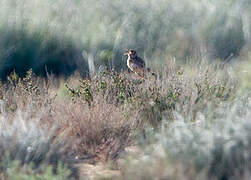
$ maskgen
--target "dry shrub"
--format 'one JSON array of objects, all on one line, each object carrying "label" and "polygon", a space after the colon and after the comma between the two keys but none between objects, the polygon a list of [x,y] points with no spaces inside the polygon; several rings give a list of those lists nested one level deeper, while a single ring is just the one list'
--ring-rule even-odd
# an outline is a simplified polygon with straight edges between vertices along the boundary
[{"label": "dry shrub", "polygon": [[[206,116],[211,116],[209,106],[219,107],[227,101],[233,100],[237,84],[225,68],[201,63],[193,66],[188,65],[181,68],[174,62],[170,62],[160,71],[155,71],[156,76],[149,76],[145,79],[136,79],[126,72],[117,73],[119,72],[105,70],[85,80],[75,76],[68,81],[66,86],[61,89],[57,87],[59,81],[52,77],[45,80],[34,76],[30,70],[25,78],[20,79],[13,74],[9,79],[9,82],[1,85],[2,98],[5,105],[1,110],[2,114],[7,114],[10,122],[15,122],[15,117],[18,111],[23,119],[38,119],[39,128],[46,130],[52,128],[54,132],[49,136],[53,139],[50,143],[58,142],[64,145],[63,152],[63,159],[72,160],[88,160],[88,162],[115,160],[119,157],[121,151],[130,144],[139,130],[144,132],[148,124],[156,130],[167,122],[172,122],[184,117],[186,121],[190,122],[196,120],[198,114],[202,112]],[[69,93],[55,98],[58,92],[62,90]]]},{"label": "dry shrub", "polygon": [[[109,159],[116,159],[125,146],[128,144],[130,132],[130,122],[126,121],[118,104],[110,98],[110,103],[108,103],[108,99],[104,98],[104,94],[109,93],[99,91],[95,94],[88,94],[88,86],[80,86],[84,89],[83,93],[72,101],[70,98],[60,97],[56,99],[57,87],[53,84],[57,84],[56,79],[50,76],[46,80],[35,76],[30,69],[25,78],[20,78],[13,73],[9,78],[9,82],[4,84],[1,88],[3,103],[2,114],[8,116],[8,121],[12,124],[16,123],[15,118],[17,114],[24,120],[37,119],[35,129],[40,128],[45,131],[53,130],[50,135],[48,131],[48,136],[51,137],[53,142],[59,142],[65,147],[61,150],[65,157],[61,160],[72,160],[72,156],[77,156],[80,158],[86,158],[98,161],[106,161]],[[81,80],[82,84],[89,81],[87,80]],[[76,77],[72,79],[76,82]]]},{"label": "dry shrub", "polygon": [[199,122],[195,123],[187,122],[181,122],[177,121],[169,124],[169,126],[163,127],[161,132],[151,133],[156,139],[146,146],[141,147],[142,150],[130,155],[127,162],[122,170],[122,179],[184,179],[188,180],[197,179],[250,179],[251,170],[250,161],[251,153],[250,148],[251,144],[250,122],[250,92],[236,99],[234,103],[229,102],[229,106],[221,108],[216,108],[211,111],[218,111],[218,115],[210,118],[204,118]]},{"label": "dry shrub", "polygon": [[61,161],[65,165],[67,159],[66,154],[67,145],[65,140],[56,138],[56,123],[50,123],[52,118],[52,109],[55,99],[55,87],[52,82],[57,81],[51,77],[44,79],[35,76],[30,69],[24,78],[20,78],[14,73],[8,78],[8,82],[2,83],[0,104],[1,109],[0,116],[0,151],[2,155],[0,159],[1,173],[8,174],[8,168],[17,169],[29,168],[30,173],[44,173],[46,167],[51,165],[54,173],[56,173],[58,165]]},{"label": "dry shrub", "polygon": [[76,102],[70,101],[58,104],[55,108],[55,113],[53,121],[57,121],[59,129],[59,133],[65,138],[70,139],[72,145],[69,151],[71,155],[77,156],[81,159],[91,159],[100,160],[105,162],[109,159],[116,159],[125,146],[128,145],[130,132],[130,122],[127,122],[122,113],[119,107],[108,103],[100,96],[94,98],[91,107],[87,104],[83,104],[81,100]]},{"label": "dry shrub", "polygon": [[203,112],[210,111],[210,107],[219,107],[226,102],[233,100],[238,84],[234,78],[229,73],[226,68],[216,64],[209,65],[204,62],[202,62],[191,67],[191,65],[180,67],[175,62],[169,62],[166,67],[164,67],[162,71],[157,72],[157,78],[150,78],[145,80],[144,82],[134,86],[134,93],[125,106],[128,118],[137,121],[139,128],[149,123],[153,128],[158,129],[164,120],[164,122],[171,122],[179,119],[176,114],[182,115],[179,117],[186,117],[186,121],[195,121],[199,113]]},{"label": "dry shrub", "polygon": [[56,93],[55,78],[51,77],[48,77],[48,79],[41,78],[34,75],[32,71],[33,70],[29,70],[24,78],[19,78],[15,73],[15,72],[9,77],[8,78],[8,82],[4,83],[1,87],[1,92],[3,92],[3,97],[2,97],[6,105],[5,108],[6,106],[5,112],[10,113],[14,112],[18,109],[22,110],[23,111],[28,107],[33,107],[29,109],[32,109],[33,111],[29,113],[32,115],[36,114],[37,111],[40,111],[40,109],[47,108],[51,108],[56,96]]},{"label": "dry shrub", "polygon": [[177,114],[180,114],[185,117],[190,121],[195,121],[199,113],[210,110],[209,106],[213,107],[217,107],[223,104],[227,101],[233,99],[236,90],[237,84],[235,80],[227,70],[229,70],[223,64],[217,63],[211,65],[202,60],[200,63],[190,65],[186,65],[182,67],[176,64],[175,61],[170,61],[164,66],[162,70],[156,71],[154,76],[150,75],[145,79],[138,79],[132,78],[132,75],[125,72],[117,73],[118,72],[104,70],[93,76],[89,79],[80,80],[78,87],[73,88],[66,85],[66,87],[74,102],[79,101],[83,103],[87,103],[90,108],[96,106],[95,102],[97,97],[102,99],[102,100],[108,107],[115,104],[123,114],[123,118],[127,119],[130,122],[134,129],[144,130],[146,125],[149,125],[155,129],[158,129],[162,124],[163,120],[170,122],[178,119]]}]

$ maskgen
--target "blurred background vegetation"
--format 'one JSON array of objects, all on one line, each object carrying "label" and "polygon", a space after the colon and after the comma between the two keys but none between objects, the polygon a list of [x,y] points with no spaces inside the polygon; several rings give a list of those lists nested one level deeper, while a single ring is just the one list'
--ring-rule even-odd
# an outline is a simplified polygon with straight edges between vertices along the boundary
[{"label": "blurred background vegetation", "polygon": [[[0,79],[9,81],[4,82],[0,81],[0,151],[3,155],[0,159],[0,179],[30,179],[81,179],[81,174],[89,170],[75,165],[82,163],[93,164],[101,162],[107,165],[111,162],[112,168],[119,171],[120,179],[251,179],[251,128],[250,124],[251,106],[250,80],[251,56],[251,4],[251,0],[130,0],[126,2],[121,0],[32,0],[0,0]],[[149,67],[153,67],[156,76],[141,80],[137,79],[123,70],[127,69],[123,53],[126,48],[135,49],[141,57],[145,59]],[[89,72],[99,72],[88,78],[81,78],[89,75]],[[47,78],[40,78],[50,73]]]},{"label": "blurred background vegetation", "polygon": [[1,0],[0,5],[1,9],[0,14],[0,76],[3,80],[13,71],[22,76],[31,67],[36,74],[44,75],[48,72],[58,75],[68,75],[77,70],[84,76],[90,71],[96,71],[101,64],[119,70],[125,68],[124,58],[121,53],[127,48],[132,48],[137,50],[140,56],[146,59],[149,66],[154,65],[159,65],[173,57],[181,63],[190,59],[198,59],[205,58],[210,60],[219,59],[227,61],[235,59],[241,60],[247,58],[251,45],[250,39],[251,29],[250,21],[251,13],[250,0],[191,0],[150,0],[140,1],[132,0],[126,1],[118,0],[114,1],[106,0],[74,0],[70,1],[64,0],[35,0],[31,1],[25,0]]}]

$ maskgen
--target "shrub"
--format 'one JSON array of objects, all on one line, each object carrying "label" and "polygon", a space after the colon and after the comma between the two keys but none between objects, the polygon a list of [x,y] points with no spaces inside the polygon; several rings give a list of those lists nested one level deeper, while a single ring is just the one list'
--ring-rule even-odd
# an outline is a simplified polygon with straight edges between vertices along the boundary
[{"label": "shrub", "polygon": [[[50,83],[49,79],[46,81],[35,76],[30,69],[24,78],[20,78],[13,74],[9,79],[9,82],[1,86],[1,107],[0,140],[0,151],[2,155],[0,159],[1,169],[1,174],[11,179],[16,179],[20,174],[20,178],[39,178],[41,172],[41,178],[47,178],[63,177],[65,178],[72,173],[67,172],[57,176],[52,174],[50,169],[53,169],[53,173],[62,170],[62,166],[58,166],[59,162],[63,163],[65,167],[71,167],[66,161],[66,157],[67,142],[63,141],[56,136],[56,123],[52,124],[50,120],[52,115],[52,105],[55,99],[55,95],[48,91],[54,89]],[[48,168],[45,166],[51,166]]]},{"label": "shrub", "polygon": [[246,100],[251,94],[245,94],[226,106],[222,105],[217,108],[213,108],[209,113],[214,113],[216,116],[209,116],[204,113],[200,113],[195,122],[186,121],[187,117],[177,116],[175,121],[170,123],[162,123],[161,131],[148,134],[153,137],[150,145],[141,147],[141,154],[136,153],[129,156],[127,161],[122,169],[122,178],[139,179],[227,179],[250,179],[250,124],[248,123],[250,114],[248,102]]},{"label": "shrub", "polygon": [[[1,179],[9,179],[16,180],[20,179],[23,180],[27,179],[54,180],[61,179],[63,180],[70,179],[70,171],[65,167],[61,164],[58,165],[56,169],[54,167],[45,165],[38,170],[40,171],[35,170],[34,172],[34,169],[31,164],[29,165],[24,166],[19,163],[18,161],[14,161],[7,158],[7,157],[3,157],[6,158],[1,162],[2,164],[2,168],[6,170],[5,171],[4,174],[1,175]],[[54,170],[56,170],[56,175],[54,171]]]},{"label": "shrub", "polygon": [[[127,147],[133,144],[142,145],[145,152],[142,156],[136,155],[132,161],[121,171],[128,177],[136,173],[137,179],[156,176],[155,172],[159,172],[162,178],[173,177],[182,178],[191,173],[191,177],[196,176],[206,178],[213,177],[236,176],[223,169],[221,173],[214,169],[222,164],[229,163],[229,160],[213,165],[218,157],[226,157],[230,159],[214,139],[216,134],[223,128],[227,131],[235,126],[231,122],[224,124],[227,112],[234,112],[234,116],[239,111],[233,111],[240,94],[242,85],[242,81],[236,81],[239,75],[231,72],[229,67],[221,63],[210,65],[203,61],[199,63],[180,66],[174,61],[170,61],[161,71],[155,71],[155,76],[150,75],[144,79],[138,79],[136,75],[122,72],[103,70],[84,79],[79,76],[73,76],[66,81],[49,76],[47,80],[37,77],[30,69],[25,77],[21,78],[14,72],[8,77],[8,81],[1,84],[1,113],[2,121],[0,141],[0,149],[3,154],[8,154],[11,161],[18,160],[21,169],[29,164],[33,164],[34,176],[44,165],[52,165],[55,173],[58,162],[62,162],[65,166],[70,168],[73,174],[77,176],[77,172],[72,171],[71,163],[82,162],[93,163],[113,161],[119,168],[119,159]],[[226,166],[240,174],[239,160],[236,166]],[[140,165],[143,169],[138,172],[135,167]],[[136,141],[141,138],[143,132],[144,141]],[[210,134],[210,139],[201,134]],[[8,173],[5,168],[3,174]]]},{"label": "shrub", "polygon": [[32,68],[34,73],[38,75],[45,76],[49,73],[52,73],[56,75],[64,75],[69,76],[72,72],[76,70],[77,66],[77,62],[82,58],[80,49],[72,42],[63,37],[59,37],[51,33],[41,29],[35,29],[34,32],[26,29],[12,29],[4,28],[0,26],[1,33],[0,54],[0,76],[2,80],[5,80],[8,75],[14,70],[19,76],[24,77],[26,72],[27,71]]}]

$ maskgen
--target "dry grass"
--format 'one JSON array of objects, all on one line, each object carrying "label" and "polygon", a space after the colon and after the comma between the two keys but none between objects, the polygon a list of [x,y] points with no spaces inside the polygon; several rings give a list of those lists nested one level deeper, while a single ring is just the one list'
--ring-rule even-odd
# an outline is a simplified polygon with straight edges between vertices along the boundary
[{"label": "dry grass", "polygon": [[[150,134],[159,131],[170,123],[178,121],[191,122],[197,122],[203,113],[205,119],[218,115],[216,111],[211,111],[211,107],[221,108],[235,99],[236,88],[238,84],[233,76],[228,72],[228,68],[215,65],[209,65],[203,62],[192,67],[188,65],[181,67],[174,62],[170,62],[162,71],[156,71],[157,77],[150,76],[146,79],[137,79],[131,74],[105,70],[87,79],[83,79],[78,76],[73,76],[68,81],[58,80],[51,76],[46,79],[38,78],[29,71],[26,77],[21,79],[14,74],[9,77],[9,81],[2,84],[1,89],[2,97],[1,116],[3,120],[2,127],[7,125],[12,131],[4,131],[12,141],[13,147],[7,146],[5,137],[0,137],[0,143],[4,144],[2,152],[14,154],[11,158],[20,160],[24,163],[34,162],[38,164],[49,163],[56,164],[60,161],[67,164],[78,162],[98,163],[116,162],[126,147],[132,144],[137,144],[137,139],[143,135],[145,143],[155,137]],[[17,149],[23,138],[30,142],[24,144],[20,155],[12,149]],[[35,146],[40,155],[29,155],[30,146]],[[149,126],[152,131],[149,135]]]},{"label": "dry grass", "polygon": [[53,120],[55,122],[58,124],[59,134],[71,141],[71,147],[69,150],[71,155],[77,156],[81,159],[92,159],[99,160],[105,162],[109,159],[115,159],[119,156],[119,152],[128,144],[130,132],[130,123],[126,121],[119,107],[112,104],[105,102],[103,98],[99,97],[95,97],[91,107],[81,102],[69,102],[65,104],[57,104],[55,108],[55,114]]}]

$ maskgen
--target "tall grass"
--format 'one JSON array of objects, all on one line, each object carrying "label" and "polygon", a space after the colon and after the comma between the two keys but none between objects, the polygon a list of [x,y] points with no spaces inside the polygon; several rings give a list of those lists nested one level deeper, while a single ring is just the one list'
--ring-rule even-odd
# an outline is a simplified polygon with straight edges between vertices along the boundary
[{"label": "tall grass", "polygon": [[22,76],[31,66],[37,74],[45,74],[45,70],[59,74],[68,74],[77,69],[84,75],[89,71],[95,71],[98,66],[104,65],[120,69],[125,67],[121,54],[125,48],[135,48],[141,56],[147,60],[149,64],[161,64],[168,57],[174,57],[182,61],[194,58],[209,57],[213,59],[217,58],[229,60],[238,57],[245,58],[250,47],[250,24],[248,20],[250,16],[250,6],[248,1],[225,0],[215,1],[190,1],[184,0],[177,2],[173,0],[143,1],[94,1],[85,0],[75,1],[29,1],[25,0],[13,1],[1,0],[0,39],[0,51],[1,57],[0,74],[3,79],[14,69]]},{"label": "tall grass", "polygon": [[[13,72],[1,86],[1,124],[0,149],[5,158],[10,157],[11,162],[20,161],[17,167],[24,168],[34,163],[34,167],[28,170],[34,173],[48,172],[42,168],[48,164],[54,167],[53,172],[57,174],[57,164],[61,162],[72,170],[73,175],[77,176],[77,172],[72,169],[72,164],[81,162],[94,164],[101,162],[105,164],[111,161],[116,168],[120,168],[125,177],[135,177],[144,179],[145,175],[150,178],[157,177],[187,177],[202,176],[206,178],[215,177],[232,177],[243,176],[242,169],[245,157],[241,156],[239,162],[239,150],[236,146],[237,160],[233,159],[235,155],[227,155],[233,150],[221,142],[233,138],[233,144],[248,140],[248,136],[242,134],[238,140],[237,132],[249,132],[244,130],[247,126],[246,121],[249,111],[248,90],[246,82],[250,75],[244,72],[240,72],[241,66],[236,67],[222,63],[211,64],[206,61],[181,66],[174,61],[170,61],[162,70],[155,70],[156,76],[149,76],[145,79],[139,79],[131,73],[106,70],[101,71],[87,78],[75,75],[67,80],[57,78],[50,76],[46,79],[35,76],[30,69],[24,78],[20,78]],[[135,144],[139,149],[143,146],[140,154],[126,156],[125,149]],[[128,164],[120,165],[119,160],[123,157],[129,159]],[[0,173],[8,175],[7,168],[3,168]],[[226,158],[218,162],[218,157]],[[165,168],[172,169],[170,173]],[[142,169],[134,168],[139,165]],[[247,144],[243,144],[244,151]],[[12,167],[16,169],[15,162]],[[0,159],[0,164],[5,160]],[[218,166],[221,171],[217,172]],[[220,150],[225,148],[226,152]],[[19,172],[25,175],[24,171]],[[130,160],[131,156],[135,160]],[[236,170],[236,174],[231,172]]]}]

